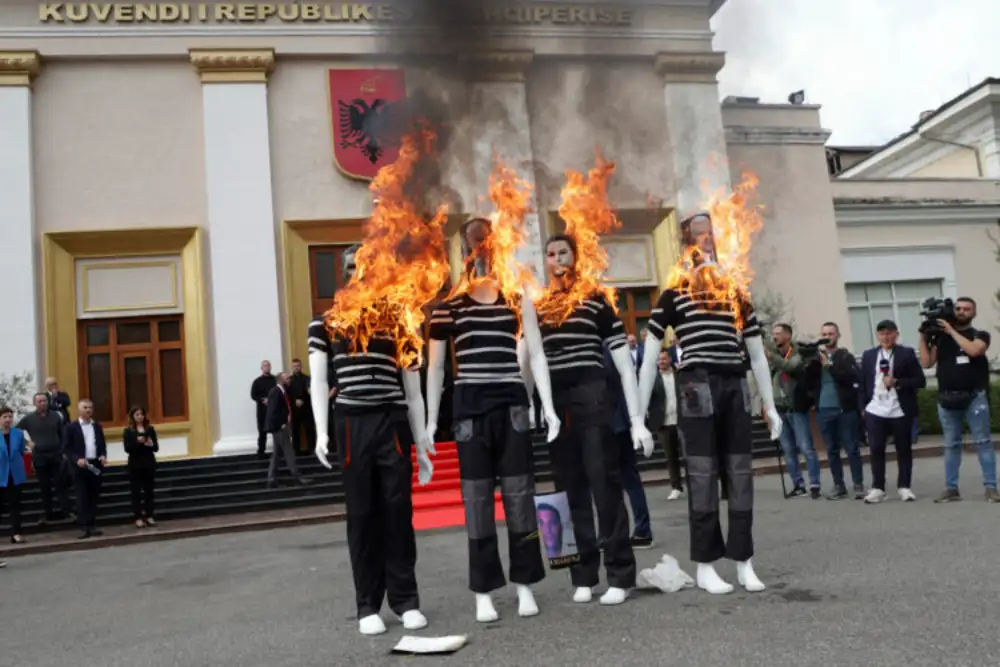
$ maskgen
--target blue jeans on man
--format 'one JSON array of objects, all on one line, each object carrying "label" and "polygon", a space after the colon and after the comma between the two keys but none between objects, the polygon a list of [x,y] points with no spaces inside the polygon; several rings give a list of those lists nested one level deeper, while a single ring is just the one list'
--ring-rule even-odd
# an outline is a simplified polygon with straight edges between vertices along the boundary
[{"label": "blue jeans on man", "polygon": [[853,410],[844,411],[839,408],[819,408],[817,412],[818,425],[827,449],[829,466],[834,481],[835,491],[846,491],[841,453],[842,449],[847,454],[853,484],[856,489],[863,486],[863,462],[860,450],[860,417],[857,411]]},{"label": "blue jeans on man", "polygon": [[805,456],[810,485],[810,489],[820,489],[820,466],[818,456],[813,443],[811,428],[810,416],[808,412],[784,412],[782,416],[783,425],[780,437],[780,441],[788,469],[789,475],[796,489],[805,489],[800,460],[800,453]]},{"label": "blue jeans on man", "polygon": [[990,430],[990,408],[986,391],[979,391],[965,410],[946,409],[938,405],[938,413],[945,441],[944,462],[947,489],[957,491],[959,487],[959,470],[962,458],[963,421],[968,424],[971,438],[976,449],[983,476],[983,484],[988,489],[997,487],[996,456]]}]

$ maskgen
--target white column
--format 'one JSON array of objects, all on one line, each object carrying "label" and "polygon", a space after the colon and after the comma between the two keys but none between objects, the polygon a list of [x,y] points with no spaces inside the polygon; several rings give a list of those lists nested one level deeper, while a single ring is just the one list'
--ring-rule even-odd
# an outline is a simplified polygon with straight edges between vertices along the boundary
[{"label": "white column", "polygon": [[4,309],[7,314],[0,330],[0,374],[10,375],[28,372],[32,374],[34,386],[41,386],[44,365],[40,357],[42,329],[39,323],[39,285],[41,280],[36,262],[36,233],[33,201],[32,108],[31,80],[39,73],[40,59],[36,52],[0,52],[0,235],[3,250],[1,262],[7,288]]},{"label": "white column", "polygon": [[730,173],[716,75],[724,63],[724,53],[661,53],[656,56],[655,69],[664,79],[664,91],[669,141],[669,151],[673,164],[676,203],[679,220],[699,210],[716,188],[730,186]]},{"label": "white column", "polygon": [[264,358],[272,362],[276,371],[282,369],[282,349],[270,158],[267,92],[267,76],[274,66],[273,51],[191,51],[191,58],[203,81],[204,145],[207,188],[216,389],[219,429],[213,451],[217,455],[250,453],[256,450],[256,409],[250,398],[250,387]]},{"label": "white column", "polygon": [[476,54],[462,55],[461,61],[472,78],[471,96],[472,166],[475,178],[474,192],[484,199],[488,193],[489,177],[494,169],[494,153],[515,170],[520,178],[529,184],[532,190],[532,212],[525,218],[526,244],[518,253],[518,259],[530,267],[544,283],[543,234],[538,215],[530,131],[530,119],[526,100],[525,70],[532,60],[532,52],[486,52]]}]

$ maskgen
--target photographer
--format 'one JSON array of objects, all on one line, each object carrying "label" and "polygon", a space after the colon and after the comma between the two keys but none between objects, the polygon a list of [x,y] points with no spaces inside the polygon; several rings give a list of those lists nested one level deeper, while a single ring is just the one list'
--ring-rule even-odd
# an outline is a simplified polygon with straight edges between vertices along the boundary
[{"label": "photographer", "polygon": [[953,307],[947,301],[929,300],[924,304],[924,313],[941,316],[924,323],[921,328],[920,355],[922,365],[927,369],[937,364],[937,377],[939,390],[938,413],[945,439],[945,451],[944,455],[946,487],[934,502],[943,503],[960,500],[959,483],[959,470],[962,458],[962,433],[963,421],[968,424],[977,451],[985,488],[985,501],[992,503],[1000,502],[997,489],[996,458],[990,434],[990,408],[987,395],[989,386],[989,365],[986,355],[991,339],[988,332],[975,329],[970,325],[976,314],[976,303],[972,298],[962,297],[955,301]]},{"label": "photographer", "polygon": [[811,401],[805,380],[806,366],[819,360],[815,357],[810,360],[803,359],[798,348],[792,341],[793,330],[789,324],[779,323],[772,328],[772,339],[776,350],[768,350],[768,360],[772,370],[773,393],[776,407],[783,421],[780,441],[793,487],[788,497],[802,496],[806,494],[799,458],[800,451],[805,456],[810,485],[810,494],[813,499],[820,498],[820,469],[818,457],[812,440],[810,414]]},{"label": "photographer", "polygon": [[852,477],[854,499],[864,499],[863,464],[860,449],[860,425],[859,396],[861,373],[855,358],[847,349],[838,347],[840,333],[838,325],[833,322],[825,322],[821,330],[821,338],[817,343],[818,364],[807,365],[807,385],[811,394],[816,397],[817,417],[818,425],[827,448],[829,465],[834,483],[834,490],[826,497],[832,501],[848,497],[844,476],[841,451],[846,452]]}]

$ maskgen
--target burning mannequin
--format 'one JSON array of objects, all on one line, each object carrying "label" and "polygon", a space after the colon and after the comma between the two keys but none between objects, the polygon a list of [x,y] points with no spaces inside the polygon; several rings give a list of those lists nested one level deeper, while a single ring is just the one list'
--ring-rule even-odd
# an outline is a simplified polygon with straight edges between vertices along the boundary
[{"label": "burning mannequin", "polygon": [[466,223],[461,230],[466,259],[465,287],[434,309],[431,318],[427,382],[428,404],[427,434],[436,432],[449,339],[454,341],[457,363],[454,396],[454,432],[458,447],[463,500],[465,508],[470,568],[470,587],[476,599],[476,621],[489,623],[499,618],[490,593],[506,584],[499,553],[494,510],[494,488],[499,478],[508,532],[511,581],[516,584],[521,617],[535,616],[539,611],[530,587],[545,577],[534,504],[534,480],[528,396],[519,368],[519,335],[523,330],[523,353],[528,355],[548,424],[548,440],[554,440],[560,428],[555,414],[536,313],[529,298],[506,297],[491,261],[492,222],[478,217]]},{"label": "burning mannequin", "polygon": [[[428,622],[421,612],[415,574],[416,548],[413,530],[411,442],[416,442],[420,484],[426,484],[434,471],[427,452],[433,453],[433,446],[424,428],[424,403],[420,388],[420,377],[418,368],[400,368],[396,343],[390,336],[375,334],[365,351],[356,348],[354,342],[331,332],[324,317],[310,323],[308,339],[312,405],[318,431],[316,454],[321,463],[329,469],[328,398],[332,379],[337,387],[333,424],[346,498],[348,543],[356,591],[360,633],[367,635],[383,634],[387,629],[379,614],[385,596],[407,630],[422,629]],[[343,258],[345,284],[355,274],[358,245],[345,250]]]},{"label": "burning mannequin", "polygon": [[[621,378],[632,424],[631,430],[634,446],[648,457],[652,452],[653,442],[641,412],[636,377],[626,341],[624,326],[602,292],[575,295],[572,288],[576,280],[577,242],[573,236],[557,234],[546,243],[546,263],[551,285],[539,304],[543,345],[551,376],[554,406],[562,419],[562,428],[551,450],[556,489],[567,493],[580,560],[571,566],[570,573],[575,590],[573,601],[584,603],[592,600],[592,588],[598,583],[601,553],[594,524],[593,507],[596,503],[609,587],[600,600],[601,604],[610,605],[623,603],[636,582],[636,563],[630,540],[628,515],[625,507],[618,452],[611,428],[611,418],[602,345],[607,344]],[[559,303],[568,298],[572,303]]]},{"label": "burning mannequin", "polygon": [[[772,397],[770,375],[757,318],[744,289],[735,289],[734,297],[718,288],[726,279],[719,266],[712,221],[708,214],[697,214],[680,223],[686,259],[652,311],[639,383],[643,413],[648,405],[657,370],[657,359],[667,327],[673,327],[685,355],[676,374],[678,405],[678,431],[687,459],[689,483],[689,517],[691,537],[691,559],[698,563],[696,585],[712,594],[727,594],[734,589],[718,575],[712,563],[724,556],[736,561],[738,582],[748,591],[755,592],[765,588],[752,567],[753,472],[751,454],[751,398],[739,345],[740,335],[745,342],[753,372],[770,425],[771,439],[778,439],[782,427]],[[721,471],[728,491],[729,537],[724,542],[719,521],[719,479]]]}]

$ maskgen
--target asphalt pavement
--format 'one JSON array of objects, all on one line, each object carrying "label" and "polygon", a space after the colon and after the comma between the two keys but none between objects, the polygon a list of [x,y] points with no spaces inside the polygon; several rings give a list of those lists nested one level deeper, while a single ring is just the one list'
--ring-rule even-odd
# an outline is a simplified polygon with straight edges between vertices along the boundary
[{"label": "asphalt pavement", "polygon": [[[671,594],[637,592],[621,607],[574,604],[567,573],[555,572],[535,588],[541,614],[529,620],[517,617],[513,586],[496,593],[501,620],[488,626],[475,623],[472,594],[467,590],[467,555],[463,529],[418,533],[418,573],[423,609],[431,624],[420,636],[468,634],[469,644],[455,655],[413,658],[388,653],[404,631],[385,609],[389,633],[372,639],[356,633],[353,589],[343,523],[127,546],[91,551],[10,558],[0,574],[0,667],[309,667],[420,664],[505,666],[570,665],[735,667],[742,666],[976,667],[1000,664],[1000,568],[1000,505],[985,504],[976,457],[967,456],[962,467],[964,502],[936,506],[931,500],[943,481],[941,459],[918,459],[915,472],[916,503],[889,502],[875,507],[849,500],[782,499],[778,477],[756,479],[756,571],[769,587],[764,593],[712,596],[694,589]],[[656,542],[655,549],[637,552],[641,568],[653,565],[664,552],[676,556],[690,574],[685,502],[666,502],[667,487],[648,489]],[[718,567],[723,576],[736,583],[731,562]]]}]

